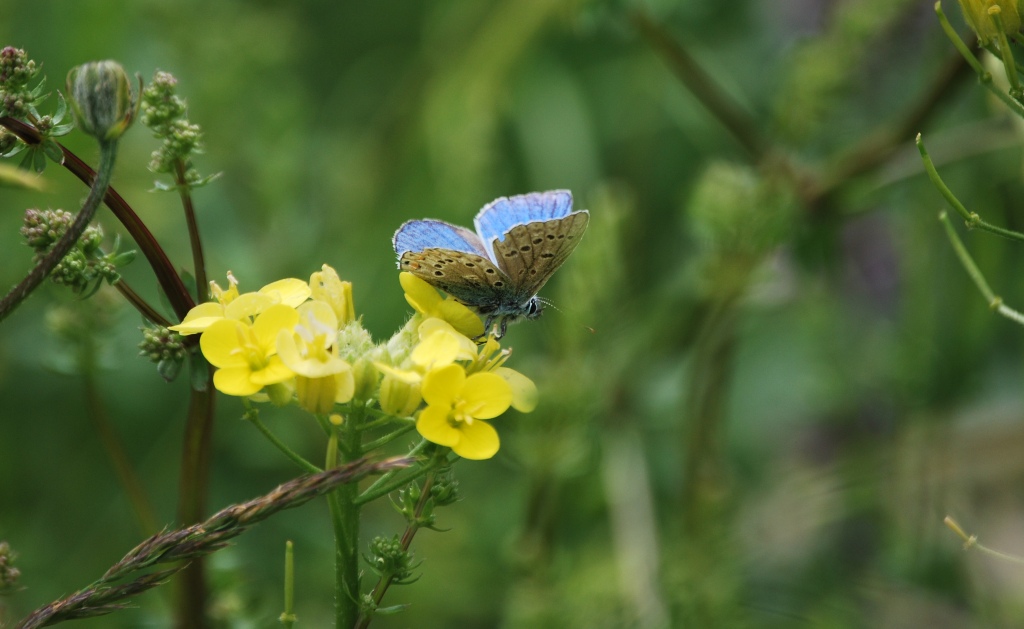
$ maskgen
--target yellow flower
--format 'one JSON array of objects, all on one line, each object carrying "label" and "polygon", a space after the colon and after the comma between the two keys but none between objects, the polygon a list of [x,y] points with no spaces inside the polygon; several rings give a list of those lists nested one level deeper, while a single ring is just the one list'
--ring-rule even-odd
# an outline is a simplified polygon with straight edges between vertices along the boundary
[{"label": "yellow flower", "polygon": [[300,280],[290,278],[274,282],[263,287],[257,292],[239,294],[237,288],[238,282],[232,274],[228,272],[229,289],[223,289],[211,280],[211,292],[216,300],[197,305],[191,309],[181,323],[169,328],[183,335],[189,335],[203,332],[218,320],[229,319],[247,321],[256,316],[272,305],[279,304],[296,307],[307,299],[311,292],[309,286]]},{"label": "yellow flower", "polygon": [[418,416],[416,427],[420,434],[426,439],[434,443],[452,448],[455,453],[464,458],[478,460],[490,458],[499,450],[499,438],[494,428],[484,420],[496,417],[508,409],[512,401],[512,390],[508,383],[501,377],[493,373],[481,372],[467,376],[465,369],[460,364],[451,364],[431,371],[423,378],[422,395],[428,406]]},{"label": "yellow flower", "polygon": [[227,395],[246,396],[255,394],[265,386],[283,382],[291,378],[294,374],[277,355],[276,341],[280,330],[293,328],[300,318],[295,308],[280,304],[269,307],[260,314],[251,326],[234,319],[221,319],[212,323],[201,336],[200,345],[203,354],[209,362],[219,368],[214,375],[214,386]]},{"label": "yellow flower", "polygon": [[334,311],[340,328],[355,320],[354,305],[352,294],[352,286],[351,282],[341,280],[334,269],[328,265],[324,264],[321,271],[313,273],[310,278],[309,285],[314,300],[318,300],[329,304]]},{"label": "yellow flower", "polygon": [[472,373],[479,371],[490,372],[500,376],[510,385],[513,396],[511,406],[521,412],[530,412],[535,409],[538,401],[538,391],[536,385],[526,376],[512,369],[502,366],[511,354],[511,349],[501,350],[500,344],[490,336],[485,343],[479,347],[479,351],[468,371]]},{"label": "yellow flower", "polygon": [[999,16],[1005,33],[1010,36],[1021,29],[1021,19],[1018,9],[1018,0],[959,0],[962,11],[968,24],[977,34],[983,43],[998,37],[998,30],[992,16],[996,12]]},{"label": "yellow flower", "polygon": [[300,323],[293,328],[280,329],[277,338],[277,352],[284,365],[296,374],[296,394],[300,405],[311,413],[326,414],[332,410],[335,402],[342,403],[350,401],[354,393],[355,383],[351,365],[337,356],[337,318],[330,304],[319,301],[312,301],[301,305],[298,310]]},{"label": "yellow flower", "polygon": [[474,312],[464,305],[452,299],[445,299],[427,282],[407,272],[402,272],[399,277],[407,302],[419,313],[427,318],[433,317],[441,319],[447,322],[461,334],[469,338],[476,338],[482,335],[484,330],[482,321]]}]

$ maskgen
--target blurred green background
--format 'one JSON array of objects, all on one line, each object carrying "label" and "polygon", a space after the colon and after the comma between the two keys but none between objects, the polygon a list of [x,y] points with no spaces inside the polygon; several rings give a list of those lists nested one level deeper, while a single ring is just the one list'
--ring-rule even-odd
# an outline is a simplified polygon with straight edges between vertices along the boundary
[{"label": "blurred green background", "polygon": [[[402,221],[430,216],[468,225],[478,208],[496,196],[565,187],[593,217],[583,244],[542,293],[562,310],[510,329],[511,365],[536,380],[542,394],[538,410],[499,419],[503,448],[494,460],[456,466],[465,500],[438,512],[443,533],[421,531],[414,544],[422,580],[390,591],[384,604],[409,604],[407,611],[374,620],[373,627],[758,627],[1003,627],[1024,624],[1022,567],[963,549],[941,520],[951,514],[989,546],[1024,555],[1022,329],[992,313],[960,267],[935,217],[943,202],[924,177],[912,139],[921,130],[945,179],[970,208],[996,224],[1021,229],[1021,126],[977,86],[940,30],[929,0],[616,2],[535,0],[407,2],[78,1],[0,2],[0,44],[25,48],[56,88],[75,64],[111,57],[148,80],[157,68],[172,72],[208,147],[196,166],[224,177],[195,193],[212,279],[233,271],[247,291],[289,275],[305,279],[326,262],[355,284],[356,307],[366,327],[383,341],[407,318],[389,238]],[[103,294],[83,304],[48,285],[0,327],[0,535],[18,551],[24,591],[0,603],[10,620],[92,581],[143,537],[86,408],[84,378],[75,371],[75,349],[51,330],[55,307],[97,332],[101,348],[95,380],[107,418],[126,445],[162,524],[173,524],[188,382],[165,383],[137,353],[139,315]],[[296,542],[299,627],[328,627],[332,608],[331,532],[325,503],[315,501],[258,526],[212,560],[219,627],[276,627],[285,539]],[[210,509],[253,497],[298,474],[241,416],[238,400],[219,399]],[[155,192],[147,164],[156,143],[139,124],[123,139],[114,183],[181,267],[189,264],[187,236],[176,196]],[[14,285],[31,263],[17,232],[26,207],[77,209],[86,190],[64,170],[50,165],[44,194],[0,190],[0,285]],[[963,236],[995,290],[1012,306],[1024,307],[1024,248],[982,232]],[[77,624],[82,627],[167,627],[168,587],[139,597],[138,608]],[[310,459],[322,457],[317,427],[299,413],[269,409],[263,419]],[[732,132],[680,76],[692,57],[738,113]],[[399,533],[403,520],[387,505],[375,505],[363,521],[366,535]],[[155,281],[141,258],[124,275],[138,290],[155,299]],[[66,145],[94,163],[95,144],[74,132]],[[99,219],[110,235],[118,228],[103,208]],[[954,26],[965,29],[954,3],[946,2]]]}]

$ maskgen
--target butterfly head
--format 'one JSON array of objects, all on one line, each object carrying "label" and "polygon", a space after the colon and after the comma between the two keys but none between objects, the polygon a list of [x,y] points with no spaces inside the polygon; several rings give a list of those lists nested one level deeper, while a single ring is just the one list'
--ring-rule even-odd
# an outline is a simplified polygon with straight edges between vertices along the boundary
[{"label": "butterfly head", "polygon": [[544,303],[539,296],[531,297],[524,306],[524,315],[526,319],[531,320],[538,318],[543,313]]}]

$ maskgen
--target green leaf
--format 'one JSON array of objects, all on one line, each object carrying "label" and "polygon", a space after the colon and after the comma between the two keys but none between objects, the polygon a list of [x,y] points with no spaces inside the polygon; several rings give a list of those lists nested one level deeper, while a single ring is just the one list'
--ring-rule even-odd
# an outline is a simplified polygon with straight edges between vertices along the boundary
[{"label": "green leaf", "polygon": [[180,373],[184,361],[172,359],[163,359],[157,363],[157,370],[161,377],[165,379],[165,381],[170,382],[174,381]]},{"label": "green leaf", "polygon": [[66,100],[60,91],[57,92],[58,101],[58,105],[56,110],[52,117],[54,123],[59,123],[67,113],[68,107]]},{"label": "green leaf", "polygon": [[110,258],[110,263],[116,267],[121,268],[131,263],[137,256],[137,250],[130,250],[115,255]]},{"label": "green leaf", "polygon": [[52,139],[46,138],[42,144],[42,150],[49,159],[58,165],[62,165],[64,161],[64,155],[62,150],[58,143]]},{"label": "green leaf", "polygon": [[192,389],[196,391],[206,391],[209,379],[209,373],[210,365],[198,350],[190,354],[190,384]]}]

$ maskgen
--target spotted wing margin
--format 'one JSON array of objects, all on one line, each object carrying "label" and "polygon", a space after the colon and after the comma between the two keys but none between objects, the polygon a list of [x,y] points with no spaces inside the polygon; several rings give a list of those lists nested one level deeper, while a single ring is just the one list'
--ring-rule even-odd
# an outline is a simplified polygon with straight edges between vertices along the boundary
[{"label": "spotted wing margin", "polygon": [[555,190],[544,192],[537,192],[496,199],[482,208],[475,217],[474,224],[482,243],[491,243],[494,239],[503,240],[506,233],[516,226],[534,222],[562,218],[571,213],[573,201],[571,192],[567,190]]},{"label": "spotted wing margin", "polygon": [[433,219],[411,220],[404,223],[396,231],[393,238],[393,245],[399,260],[406,251],[421,252],[429,248],[446,249],[483,256],[487,256],[483,243],[475,233],[468,229],[442,221]]},{"label": "spotted wing margin", "polygon": [[447,293],[459,301],[474,307],[494,306],[497,302],[497,292],[506,288],[509,280],[485,255],[440,248],[427,248],[420,252],[408,251],[402,253],[399,259],[399,266],[402,270],[410,272]]},{"label": "spotted wing margin", "polygon": [[551,276],[565,261],[580,241],[589,221],[589,211],[581,210],[559,219],[536,222],[515,226],[506,233],[503,240],[496,239],[491,243],[500,268],[512,281],[519,299],[523,301],[535,295]]}]

